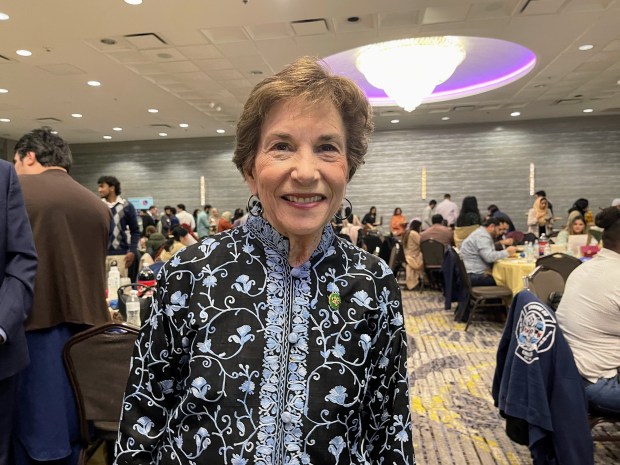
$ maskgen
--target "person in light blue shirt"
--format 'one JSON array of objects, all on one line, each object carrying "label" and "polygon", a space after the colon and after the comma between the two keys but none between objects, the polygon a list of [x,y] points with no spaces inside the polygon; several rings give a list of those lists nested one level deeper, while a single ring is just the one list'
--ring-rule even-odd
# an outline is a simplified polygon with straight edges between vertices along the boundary
[{"label": "person in light blue shirt", "polygon": [[196,223],[197,225],[197,229],[196,231],[199,239],[209,236],[210,222],[209,213],[210,215],[211,205],[207,203],[202,211],[198,214]]},{"label": "person in light blue shirt", "polygon": [[471,282],[472,286],[492,286],[496,285],[495,281],[491,274],[491,269],[494,262],[500,259],[513,255],[516,251],[516,247],[510,246],[496,252],[494,244],[495,240],[506,232],[508,228],[508,223],[497,218],[489,218],[483,222],[482,226],[469,235],[463,242],[460,249],[460,253]]}]

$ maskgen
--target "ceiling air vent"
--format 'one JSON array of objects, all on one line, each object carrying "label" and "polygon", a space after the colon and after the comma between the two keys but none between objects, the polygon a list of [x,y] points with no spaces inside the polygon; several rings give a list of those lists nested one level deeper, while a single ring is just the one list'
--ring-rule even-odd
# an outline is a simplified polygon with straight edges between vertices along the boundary
[{"label": "ceiling air vent", "polygon": [[292,21],[290,24],[294,31],[296,36],[304,36],[325,34],[329,32],[326,20],[321,18],[322,19],[309,19],[296,21]]},{"label": "ceiling air vent", "polygon": [[59,119],[52,117],[43,117],[41,118],[37,118],[36,121],[46,124],[55,124],[63,122]]},{"label": "ceiling air vent", "polygon": [[141,50],[157,48],[160,48],[165,45],[168,45],[161,37],[154,33],[141,33],[137,34],[130,34],[124,36],[128,41],[138,49]]},{"label": "ceiling air vent", "polygon": [[476,106],[472,105],[460,105],[462,106],[457,106],[453,107],[452,111],[457,112],[465,112],[472,111],[476,110]]},{"label": "ceiling air vent", "polygon": [[579,104],[583,103],[583,99],[579,98],[569,98],[567,99],[560,99],[555,101],[553,105],[568,105]]}]

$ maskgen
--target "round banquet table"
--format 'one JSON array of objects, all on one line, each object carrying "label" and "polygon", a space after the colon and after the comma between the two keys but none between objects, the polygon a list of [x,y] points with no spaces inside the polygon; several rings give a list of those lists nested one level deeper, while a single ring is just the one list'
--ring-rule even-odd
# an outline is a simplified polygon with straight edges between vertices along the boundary
[{"label": "round banquet table", "polygon": [[511,289],[513,295],[524,289],[523,277],[529,275],[535,268],[536,264],[532,261],[526,261],[524,258],[507,258],[496,261],[493,266],[492,275],[495,280],[497,285],[505,286]]}]

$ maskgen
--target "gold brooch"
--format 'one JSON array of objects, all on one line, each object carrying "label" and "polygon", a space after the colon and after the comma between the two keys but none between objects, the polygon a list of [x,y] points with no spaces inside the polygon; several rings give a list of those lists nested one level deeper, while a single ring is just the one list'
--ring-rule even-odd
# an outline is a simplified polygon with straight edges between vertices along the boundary
[{"label": "gold brooch", "polygon": [[338,310],[341,303],[341,299],[340,295],[336,292],[333,292],[329,295],[328,300],[329,306],[334,310]]}]

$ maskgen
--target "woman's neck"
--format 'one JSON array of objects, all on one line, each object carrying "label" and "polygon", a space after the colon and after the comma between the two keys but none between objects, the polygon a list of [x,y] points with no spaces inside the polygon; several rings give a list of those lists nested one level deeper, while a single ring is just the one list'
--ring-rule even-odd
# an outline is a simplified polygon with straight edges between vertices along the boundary
[{"label": "woman's neck", "polygon": [[297,267],[309,260],[312,254],[318,246],[321,240],[322,230],[311,236],[306,236],[299,238],[289,237],[289,251],[288,258],[289,264],[293,267]]}]

